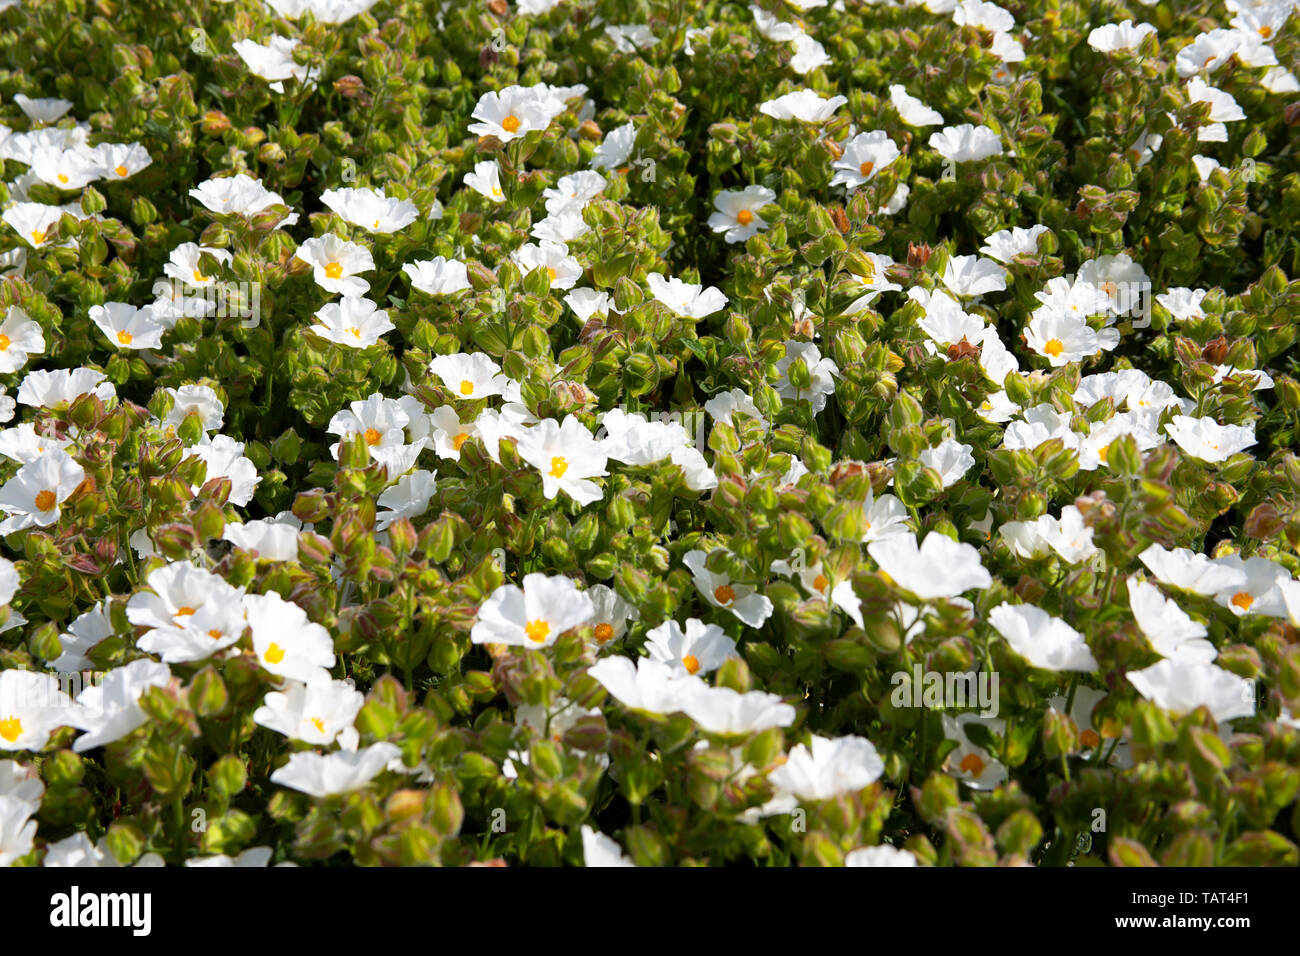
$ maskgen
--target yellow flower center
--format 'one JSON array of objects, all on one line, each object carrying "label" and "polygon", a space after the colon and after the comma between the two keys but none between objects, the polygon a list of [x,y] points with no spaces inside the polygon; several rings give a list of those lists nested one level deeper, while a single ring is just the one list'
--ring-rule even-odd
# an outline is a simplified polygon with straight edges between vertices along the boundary
[{"label": "yellow flower center", "polygon": [[503,198],[503,193],[500,187],[494,186],[491,190],[491,194],[493,198],[498,199]]},{"label": "yellow flower center", "polygon": [[331,279],[339,279],[342,275],[342,267],[340,263],[335,262],[331,262],[326,265],[324,270],[327,277]]},{"label": "yellow flower center", "polygon": [[1108,459],[1108,455],[1109,443],[1099,448],[1097,454],[1101,462],[1107,463]]},{"label": "yellow flower center", "polygon": [[196,608],[188,606],[181,606],[176,612],[174,616],[178,617],[187,616],[193,616],[196,612]]},{"label": "yellow flower center", "polygon": [[549,279],[553,282],[557,279],[557,271],[551,267],[547,267],[547,271]]},{"label": "yellow flower center", "polygon": [[501,124],[502,128],[509,133],[516,133],[522,123],[517,117],[512,114],[505,117]]},{"label": "yellow flower center", "polygon": [[1271,37],[1273,31],[1271,27],[1267,25],[1262,25],[1257,32],[1262,38],[1267,39]]},{"label": "yellow flower center", "polygon": [[982,775],[985,767],[985,763],[977,754],[969,753],[963,757],[959,766],[960,770],[970,774],[974,777],[978,777]]},{"label": "yellow flower center", "polygon": [[15,742],[19,736],[23,733],[23,728],[20,720],[16,716],[12,716],[0,721],[0,737],[11,743]]},{"label": "yellow flower center", "polygon": [[207,632],[208,636],[214,640],[219,640],[223,635],[219,629],[215,629],[211,629]]},{"label": "yellow flower center", "polygon": [[469,396],[473,394],[474,386],[470,380],[462,380],[459,385],[459,391],[464,396]]},{"label": "yellow flower center", "polygon": [[364,433],[364,438],[367,445],[372,446],[378,445],[382,439],[382,433],[378,430],[374,428],[367,428]]},{"label": "yellow flower center", "polygon": [[594,636],[597,642],[601,644],[606,643],[613,638],[614,632],[612,625],[606,622],[601,622],[594,628]]},{"label": "yellow flower center", "polygon": [[6,335],[0,333],[0,351],[7,351],[11,343],[10,338]]},{"label": "yellow flower center", "polygon": [[682,662],[689,674],[694,675],[700,670],[700,661],[693,655],[688,654],[683,657]]},{"label": "yellow flower center", "polygon": [[324,734],[325,730],[324,723],[322,719],[318,717],[314,717],[309,719],[310,721],[320,734]]},{"label": "yellow flower center", "polygon": [[1237,593],[1232,597],[1231,602],[1233,605],[1245,611],[1249,610],[1255,600],[1253,595],[1246,591],[1242,591]]},{"label": "yellow flower center", "polygon": [[376,219],[373,224],[372,228],[376,230],[379,229],[380,221],[381,220]]},{"label": "yellow flower center", "polygon": [[824,592],[829,583],[828,579],[822,574],[818,574],[814,580],[813,585],[814,589],[819,592]]},{"label": "yellow flower center", "polygon": [[458,452],[462,446],[469,437],[469,433],[460,433],[453,438],[452,443],[453,448]]},{"label": "yellow flower center", "polygon": [[193,278],[196,283],[204,283],[208,281],[208,278],[200,270],[196,269],[193,272]]},{"label": "yellow flower center", "polygon": [[874,168],[874,163],[870,161],[867,161],[860,164],[859,170],[860,174],[864,179],[870,176]]},{"label": "yellow flower center", "polygon": [[548,622],[542,619],[536,619],[526,623],[525,629],[528,639],[537,643],[541,643],[545,641],[550,631],[550,626]]},{"label": "yellow flower center", "polygon": [[739,224],[743,226],[747,226],[753,221],[753,215],[751,211],[747,209],[743,209],[738,212],[736,217]]},{"label": "yellow flower center", "polygon": [[726,605],[734,601],[735,597],[734,589],[729,585],[722,585],[714,589],[713,593],[716,601],[720,604]]},{"label": "yellow flower center", "polygon": [[58,174],[57,178],[61,184],[67,184],[69,180],[68,176],[64,174]]},{"label": "yellow flower center", "polygon": [[116,337],[120,344],[125,345],[130,345],[133,340],[133,335],[124,330],[118,332]]},{"label": "yellow flower center", "polygon": [[1117,284],[1112,281],[1106,281],[1101,284],[1101,288],[1109,297],[1113,297],[1117,291]]},{"label": "yellow flower center", "polygon": [[114,171],[119,177],[127,177],[129,170],[125,165],[118,165]]},{"label": "yellow flower center", "polygon": [[1086,748],[1094,748],[1100,744],[1100,737],[1097,732],[1091,729],[1086,729],[1081,734],[1080,741]]},{"label": "yellow flower center", "polygon": [[264,659],[271,664],[278,664],[283,661],[285,654],[285,650],[276,643],[272,642],[269,646],[264,655]]},{"label": "yellow flower center", "polygon": [[35,505],[37,509],[43,512],[50,511],[56,506],[57,498],[55,492],[49,489],[45,489],[38,492],[35,497]]},{"label": "yellow flower center", "polygon": [[352,334],[355,338],[360,339],[361,333],[359,327],[350,327],[344,330]]},{"label": "yellow flower center", "polygon": [[558,478],[563,477],[568,467],[568,462],[563,456],[556,456],[551,458],[551,466],[550,475]]},{"label": "yellow flower center", "polygon": [[1060,339],[1054,338],[1048,341],[1044,346],[1044,350],[1049,356],[1056,357],[1060,355],[1064,350],[1063,342]]},{"label": "yellow flower center", "polygon": [[46,231],[34,230],[30,234],[34,245],[40,245],[46,240]]}]

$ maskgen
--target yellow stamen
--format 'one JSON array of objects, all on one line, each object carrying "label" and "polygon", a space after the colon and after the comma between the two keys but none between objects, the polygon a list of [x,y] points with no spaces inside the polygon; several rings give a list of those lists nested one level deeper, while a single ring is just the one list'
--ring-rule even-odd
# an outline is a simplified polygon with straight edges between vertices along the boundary
[{"label": "yellow stamen", "polygon": [[700,670],[700,661],[693,655],[688,654],[683,657],[682,662],[689,674],[694,675]]},{"label": "yellow stamen", "polygon": [[977,778],[982,775],[985,767],[984,761],[977,754],[969,753],[963,757],[960,763],[959,768],[962,772],[966,772]]},{"label": "yellow stamen", "polygon": [[12,716],[0,721],[0,737],[11,743],[15,742],[19,736],[23,733],[23,728],[21,722],[17,716]]},{"label": "yellow stamen", "polygon": [[342,275],[342,265],[336,262],[331,262],[326,265],[324,270],[327,277],[331,279],[339,279]]},{"label": "yellow stamen", "polygon": [[470,437],[468,433],[460,433],[453,438],[452,443],[453,448],[457,451],[459,451],[465,442]]},{"label": "yellow stamen", "polygon": [[544,642],[549,634],[550,630],[550,626],[547,621],[540,619],[536,619],[528,622],[525,627],[526,634],[529,640],[538,643]]},{"label": "yellow stamen", "polygon": [[1087,748],[1094,748],[1100,744],[1100,737],[1097,732],[1091,729],[1087,729],[1081,733],[1080,742]]},{"label": "yellow stamen", "polygon": [[182,606],[176,611],[175,615],[176,617],[187,616],[193,616],[196,612],[196,608],[188,606]]},{"label": "yellow stamen", "polygon": [[606,643],[613,638],[614,632],[614,628],[608,622],[601,622],[594,628],[594,636],[597,642],[601,644]]},{"label": "yellow stamen", "polygon": [[56,506],[57,500],[57,496],[53,490],[46,489],[40,491],[36,494],[34,503],[37,509],[43,512],[50,511]]},{"label": "yellow stamen", "polygon": [[813,582],[813,586],[816,591],[821,592],[825,591],[829,583],[828,579],[823,574],[818,574]]},{"label": "yellow stamen", "polygon": [[7,351],[11,343],[10,338],[6,335],[0,333],[0,351]]},{"label": "yellow stamen", "polygon": [[715,599],[719,604],[726,605],[734,601],[735,597],[734,589],[729,585],[722,585],[714,589],[714,595]]},{"label": "yellow stamen", "polygon": [[867,161],[860,164],[859,170],[860,174],[864,179],[870,176],[874,168],[874,163],[870,161]]},{"label": "yellow stamen", "polygon": [[568,466],[567,460],[561,456],[556,456],[551,459],[551,466],[550,475],[561,479],[567,470]]},{"label": "yellow stamen", "polygon": [[34,230],[30,234],[34,245],[39,245],[45,242],[47,233],[46,231]]},{"label": "yellow stamen", "polygon": [[285,654],[285,650],[276,643],[271,643],[264,654],[264,660],[271,664],[278,664],[283,661]]},{"label": "yellow stamen", "polygon": [[133,340],[133,335],[125,330],[117,332],[117,338],[120,344],[125,345],[130,345]]},{"label": "yellow stamen", "polygon": [[129,172],[128,168],[124,165],[118,165],[114,171],[118,176],[123,178],[127,176]]},{"label": "yellow stamen", "polygon": [[474,386],[470,380],[462,380],[459,385],[459,391],[464,396],[469,396],[473,394]]},{"label": "yellow stamen", "polygon": [[65,184],[69,183],[69,178],[64,174],[58,174],[57,177],[60,183]]},{"label": "yellow stamen", "polygon": [[747,209],[743,209],[738,212],[736,217],[739,224],[743,226],[748,226],[753,220],[753,215],[751,211]]},{"label": "yellow stamen", "polygon": [[193,278],[196,283],[204,283],[208,281],[208,278],[200,270],[196,269],[193,272]]},{"label": "yellow stamen", "polygon": [[1248,611],[1254,603],[1255,599],[1253,595],[1246,591],[1242,591],[1235,594],[1231,600],[1232,604],[1244,611]]},{"label": "yellow stamen", "polygon": [[382,433],[378,430],[374,428],[367,428],[364,433],[364,438],[367,445],[372,446],[378,445],[382,439]]},{"label": "yellow stamen", "polygon": [[551,267],[547,267],[547,271],[550,281],[554,282],[557,278],[558,275],[556,270]]},{"label": "yellow stamen", "polygon": [[1055,357],[1059,356],[1064,350],[1064,345],[1060,339],[1054,338],[1048,341],[1044,346],[1044,352],[1050,356]]},{"label": "yellow stamen", "polygon": [[1257,32],[1262,38],[1267,39],[1271,37],[1273,31],[1271,27],[1267,25],[1262,25]]},{"label": "yellow stamen", "polygon": [[1109,443],[1099,448],[1097,454],[1101,462],[1107,463],[1108,459],[1108,455]]},{"label": "yellow stamen", "polygon": [[317,730],[320,733],[325,734],[325,729],[323,719],[316,717],[314,717],[309,720]]},{"label": "yellow stamen", "polygon": [[509,133],[516,133],[522,123],[517,117],[512,114],[505,117],[501,124],[502,128]]}]

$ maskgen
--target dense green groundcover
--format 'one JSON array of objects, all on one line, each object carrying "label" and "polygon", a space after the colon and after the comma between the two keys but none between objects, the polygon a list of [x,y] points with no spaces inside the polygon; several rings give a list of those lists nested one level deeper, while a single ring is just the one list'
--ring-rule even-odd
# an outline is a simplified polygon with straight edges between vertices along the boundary
[{"label": "dense green groundcover", "polygon": [[0,863],[582,864],[1295,865],[1300,855],[1300,560],[1300,394],[1295,343],[1300,291],[1300,20],[1289,2],[822,3],[612,0],[455,3],[325,0],[10,0],[0,14],[0,386],[0,533]]}]

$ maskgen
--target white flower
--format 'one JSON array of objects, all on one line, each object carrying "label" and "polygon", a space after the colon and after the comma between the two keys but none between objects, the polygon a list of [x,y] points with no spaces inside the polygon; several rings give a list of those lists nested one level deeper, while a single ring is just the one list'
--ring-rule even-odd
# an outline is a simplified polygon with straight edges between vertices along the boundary
[{"label": "white flower", "polygon": [[418,218],[419,210],[411,201],[387,197],[383,191],[364,188],[341,188],[327,190],[320,195],[321,202],[350,224],[361,226],[371,232],[387,234],[395,232],[414,222]]},{"label": "white flower", "polygon": [[849,193],[872,180],[880,171],[888,167],[901,155],[898,148],[883,130],[875,130],[856,134],[845,146],[842,156],[832,164],[834,174],[830,185],[844,185]]},{"label": "white flower", "polygon": [[789,727],[796,718],[796,710],[777,695],[758,691],[751,691],[743,694],[726,687],[711,687],[696,678],[678,678],[677,683],[687,683],[682,692],[680,707],[701,729],[709,733],[727,736],[755,733],[774,727]]},{"label": "white flower", "polygon": [[966,734],[966,726],[973,724],[981,725],[996,736],[1001,736],[1006,722],[999,718],[984,718],[972,713],[961,713],[955,718],[945,713],[941,715],[945,738],[958,741],[958,746],[945,757],[945,770],[975,790],[993,790],[1007,780],[1007,768],[983,748],[973,743]]},{"label": "white flower", "polygon": [[89,317],[105,336],[113,348],[138,350],[158,348],[161,344],[161,338],[166,326],[155,318],[150,307],[137,308],[126,303],[109,302],[102,305],[92,306],[87,313]]},{"label": "white flower", "polygon": [[275,591],[260,595],[247,595],[244,600],[247,621],[252,630],[252,643],[257,662],[263,669],[276,676],[307,683],[319,676],[328,676],[328,670],[335,662],[332,637],[325,628],[311,621],[301,607],[282,598]]},{"label": "white flower", "polygon": [[1235,425],[1220,425],[1211,417],[1193,418],[1186,415],[1175,415],[1172,421],[1166,424],[1165,429],[1182,450],[1193,457],[1212,463],[1222,462],[1256,443],[1253,424],[1243,426]]},{"label": "white flower", "polygon": [[233,48],[251,72],[263,79],[270,81],[270,88],[277,93],[284,93],[283,80],[294,80],[301,84],[312,84],[319,72],[296,62],[293,53],[300,41],[296,39],[273,35],[267,45],[261,45],[250,39],[241,40],[234,43]]},{"label": "white flower", "polygon": [[1098,669],[1098,665],[1082,635],[1060,619],[1031,604],[1013,605],[1005,602],[989,611],[989,622],[1007,641],[1015,652],[1038,668],[1054,671],[1075,671],[1092,672]]},{"label": "white flower", "polygon": [[575,209],[579,211],[592,199],[601,194],[608,184],[604,176],[589,170],[583,170],[559,178],[555,187],[544,190],[545,207],[548,215]]},{"label": "white flower", "polygon": [[1209,125],[1198,127],[1197,132],[1197,140],[1207,142],[1226,142],[1228,137],[1224,123],[1244,120],[1246,115],[1231,94],[1206,84],[1198,77],[1193,77],[1188,81],[1187,94],[1190,102],[1201,102],[1210,104]]},{"label": "white flower", "polygon": [[955,256],[948,259],[941,277],[942,282],[955,296],[979,296],[992,292],[1005,290],[1008,275],[1005,269],[990,260],[972,256]]},{"label": "white flower", "polygon": [[575,207],[569,207],[553,213],[535,223],[529,234],[535,238],[566,246],[590,232],[590,227],[585,220],[580,209]]},{"label": "white flower", "polygon": [[69,624],[66,632],[59,635],[62,652],[58,658],[50,662],[50,667],[58,673],[69,674],[91,669],[91,663],[86,656],[95,645],[114,633],[108,600],[104,600],[77,617]]},{"label": "white flower", "polygon": [[583,269],[576,259],[569,255],[565,245],[549,240],[542,240],[539,244],[530,243],[520,247],[511,254],[511,258],[525,274],[539,268],[544,269],[548,276],[551,289],[571,289],[583,275]]},{"label": "white flower", "polygon": [[[42,867],[119,868],[123,865],[112,854],[106,837],[100,837],[98,844],[92,844],[86,833],[76,832],[67,838],[48,844],[42,863]],[[134,865],[138,867],[160,867],[166,864],[157,853],[145,853]]]},{"label": "white flower", "polygon": [[146,723],[149,718],[138,703],[139,697],[151,687],[166,687],[172,679],[168,665],[145,659],[141,659],[106,672],[102,682],[85,688],[77,697],[68,722],[86,732],[73,743],[73,752],[81,753],[120,739]]},{"label": "white flower", "polygon": [[223,425],[224,407],[214,390],[206,386],[185,385],[177,389],[169,388],[165,389],[174,401],[171,410],[161,422],[162,427],[174,429],[182,424],[190,413],[196,413],[200,418],[203,430],[209,432],[219,429]]},{"label": "white flower", "polygon": [[1190,618],[1175,601],[1165,598],[1158,588],[1146,582],[1130,578],[1127,585],[1130,606],[1137,623],[1155,651],[1164,658],[1179,659],[1191,662],[1210,662],[1217,656],[1217,649],[1206,637],[1208,628]]},{"label": "white flower", "polygon": [[378,309],[375,303],[368,299],[346,295],[338,302],[328,303],[316,312],[317,323],[307,330],[331,342],[351,348],[367,348],[376,344],[385,333],[395,328],[388,318],[388,312]]},{"label": "white flower", "polygon": [[1067,563],[1073,565],[1086,560],[1099,551],[1093,543],[1093,529],[1085,524],[1082,514],[1075,505],[1063,506],[1059,520],[1046,513],[1035,521],[1035,530],[1039,539],[1053,549]]},{"label": "white flower", "polygon": [[594,616],[595,609],[590,597],[578,589],[573,580],[562,575],[553,576],[533,572],[525,576],[522,587],[507,583],[498,587],[481,607],[470,634],[472,643],[494,643],[535,648],[549,647],[565,632],[585,624]]},{"label": "white flower", "polygon": [[533,87],[516,86],[507,86],[499,92],[489,91],[481,96],[472,114],[473,118],[480,121],[469,126],[469,131],[478,136],[494,136],[504,144],[535,130],[544,130],[565,107],[563,102],[553,95]]},{"label": "white flower", "polygon": [[411,279],[411,287],[430,295],[448,295],[471,288],[465,263],[438,256],[431,260],[419,260],[403,265],[402,269]]},{"label": "white flower", "polygon": [[[230,478],[231,488],[228,501],[232,504],[242,507],[252,500],[256,487],[262,481],[252,460],[243,455],[245,444],[224,435],[217,435],[188,449],[187,453],[203,460],[206,464],[205,483],[217,478]],[[197,495],[201,486],[195,486],[192,491]]]},{"label": "white flower", "polygon": [[[1118,344],[1119,334],[1107,335],[1092,329],[1085,320],[1067,313],[1045,308],[1036,311],[1025,332],[1026,344],[1038,354],[1046,358],[1053,367],[1058,367],[1093,356],[1104,350],[1112,349]],[[1109,334],[1115,330],[1102,330]]]},{"label": "white flower", "polygon": [[41,325],[29,318],[26,312],[17,306],[11,306],[6,311],[4,320],[0,324],[0,373],[11,373],[22,369],[27,363],[31,356],[43,354],[46,346]]},{"label": "white flower", "polygon": [[[781,379],[776,386],[776,392],[784,398],[798,401],[804,399],[809,400],[814,414],[820,413],[826,407],[827,397],[835,391],[834,378],[839,376],[839,369],[831,359],[822,357],[815,343],[790,340],[785,343],[785,355],[775,364]],[[790,379],[790,368],[796,363],[802,363],[811,382],[805,386],[795,385]]]},{"label": "white flower", "polygon": [[92,156],[101,169],[101,176],[111,181],[118,181],[126,179],[148,167],[153,162],[147,148],[135,142],[128,144],[102,143],[91,151]]},{"label": "white flower", "polygon": [[882,540],[892,536],[912,534],[907,525],[909,515],[906,508],[898,498],[888,493],[875,497],[869,489],[861,507],[863,527],[861,542],[866,543]]},{"label": "white flower", "polygon": [[725,233],[724,238],[728,243],[744,242],[759,231],[767,228],[767,223],[756,213],[760,208],[776,201],[776,193],[763,186],[753,185],[738,191],[721,191],[713,198],[716,211],[709,216],[708,225],[716,233]]},{"label": "white flower", "polygon": [[594,585],[585,591],[593,603],[594,612],[591,622],[594,640],[598,646],[606,646],[612,641],[622,638],[626,633],[629,620],[636,620],[640,617],[638,610],[623,598],[613,589],[605,585]]},{"label": "white flower", "polygon": [[1201,303],[1208,292],[1203,289],[1173,288],[1162,294],[1155,296],[1156,301],[1171,313],[1172,317],[1177,320],[1195,319],[1204,317],[1204,313],[1201,308]]},{"label": "white flower", "polygon": [[0,867],[7,867],[28,854],[34,846],[37,824],[35,820],[29,819],[40,809],[37,805],[8,794],[0,794]]},{"label": "white flower", "polygon": [[60,506],[81,484],[85,477],[84,468],[60,448],[50,448],[38,458],[21,466],[13,477],[0,488],[0,507],[8,516],[0,525],[0,536],[32,526],[47,527],[58,522],[61,514]]},{"label": "white flower", "polygon": [[844,866],[849,867],[915,867],[919,865],[915,856],[908,850],[897,848],[887,844],[882,844],[878,846],[856,849],[846,855]]},{"label": "white flower", "polygon": [[890,100],[904,122],[909,126],[920,127],[945,124],[941,114],[931,108],[919,99],[908,94],[903,86],[895,84],[889,87]]},{"label": "white flower", "polygon": [[1158,544],[1152,544],[1137,556],[1161,583],[1204,596],[1212,596],[1226,592],[1235,592],[1246,588],[1247,576],[1243,569],[1215,562],[1205,555],[1196,553],[1184,548],[1176,548],[1171,551]]},{"label": "white flower", "polygon": [[762,103],[759,108],[760,112],[779,120],[798,120],[802,122],[821,124],[829,120],[838,108],[847,102],[847,98],[843,96],[824,98],[814,90],[801,89]]},{"label": "white flower", "polygon": [[59,727],[71,723],[72,701],[61,691],[58,679],[52,675],[17,669],[0,671],[0,750],[17,751],[40,751],[46,749],[51,733]]},{"label": "white flower", "polygon": [[70,110],[73,105],[71,101],[59,98],[31,98],[22,93],[16,93],[13,98],[14,103],[18,105],[25,115],[35,123],[54,123]]},{"label": "white flower", "polygon": [[717,288],[687,283],[677,278],[666,278],[658,273],[650,273],[647,277],[647,283],[654,298],[679,316],[698,320],[719,311],[726,306],[728,301],[725,295]]},{"label": "white flower", "polygon": [[216,280],[201,270],[201,257],[206,255],[227,266],[233,262],[233,253],[223,249],[201,246],[196,243],[189,242],[178,245],[172,252],[167,263],[164,267],[164,274],[182,284],[182,288],[201,288],[213,285]]},{"label": "white flower", "polygon": [[600,146],[596,148],[591,164],[591,168],[612,170],[623,166],[630,157],[635,144],[637,134],[635,124],[630,122],[607,133]]},{"label": "white flower", "polygon": [[643,657],[635,662],[626,657],[614,655],[605,657],[589,668],[587,673],[604,687],[610,694],[627,708],[654,714],[668,714],[678,712],[688,693],[705,686],[698,677],[676,677],[672,668],[665,664]]},{"label": "white flower", "polygon": [[64,211],[61,207],[29,202],[17,202],[5,209],[2,218],[23,240],[33,248],[41,248],[50,242],[55,226],[59,223]]},{"label": "white flower", "polygon": [[[271,846],[256,846],[244,850],[235,857],[223,854],[192,858],[185,860],[184,867],[213,868],[261,868],[267,866],[274,852]],[[288,861],[276,864],[276,867],[297,867],[295,863]]]},{"label": "white flower", "polygon": [[1107,24],[1093,29],[1089,34],[1087,40],[1089,46],[1102,53],[1112,53],[1120,51],[1136,52],[1147,35],[1157,34],[1156,28],[1149,23],[1140,23],[1135,26],[1130,18],[1118,24]]},{"label": "white flower", "polygon": [[917,458],[922,464],[933,469],[939,473],[944,488],[949,487],[964,476],[969,469],[975,465],[975,459],[970,453],[974,447],[948,437],[935,447],[923,450]]},{"label": "white flower", "polygon": [[94,160],[76,149],[63,149],[52,146],[34,148],[31,157],[31,173],[41,181],[63,190],[79,190],[100,178],[101,169]]},{"label": "white flower", "polygon": [[377,507],[388,510],[379,511],[376,517],[376,531],[385,531],[396,519],[417,517],[426,511],[436,486],[434,474],[426,470],[417,470],[403,476],[393,485],[380,494],[376,501]]},{"label": "white flower", "polygon": [[754,418],[766,428],[768,423],[758,410],[750,396],[738,387],[727,391],[718,393],[704,404],[704,409],[718,421],[734,427],[733,416],[738,413]]},{"label": "white flower", "polygon": [[[274,205],[286,205],[284,199],[277,193],[267,190],[260,181],[241,173],[233,176],[210,178],[188,193],[210,211],[219,214],[234,214],[249,217]],[[298,222],[298,213],[291,213],[277,224],[277,228],[291,226]]]},{"label": "white flower", "polygon": [[1244,560],[1239,555],[1230,554],[1214,560],[1214,565],[1244,574],[1245,581],[1222,589],[1214,597],[1216,602],[1237,615],[1256,614],[1277,617],[1287,617],[1286,603],[1281,590],[1281,583],[1291,580],[1289,572],[1281,565],[1262,556],[1254,556]]},{"label": "white flower", "polygon": [[255,551],[260,559],[275,561],[295,561],[298,556],[298,537],[303,524],[289,511],[279,513],[275,518],[252,520],[242,523],[227,523],[222,534],[223,540],[229,541],[236,547],[246,551]]},{"label": "white flower", "polygon": [[1210,663],[1195,662],[1179,659],[1165,659],[1145,669],[1127,672],[1127,678],[1145,698],[1154,702],[1158,707],[1180,717],[1202,706],[1207,707],[1217,722],[1255,715],[1254,683]]},{"label": "white flower", "polygon": [[648,632],[646,646],[650,659],[667,664],[677,674],[695,675],[709,673],[721,666],[726,659],[735,655],[736,643],[724,633],[720,627],[690,617],[686,623],[685,631],[671,618]]},{"label": "white flower", "polygon": [[[410,470],[427,440],[422,437],[407,445],[404,428],[410,423],[409,415],[398,402],[375,392],[365,400],[352,402],[348,410],[339,411],[331,419],[327,427],[328,432],[348,439],[358,435],[363,436],[371,458],[387,467],[390,479]],[[337,461],[341,442],[331,446],[331,453]]]},{"label": "white flower", "polygon": [[274,771],[270,778],[272,782],[320,798],[350,792],[363,788],[393,760],[400,758],[401,750],[393,743],[381,742],[354,752],[342,751],[323,755],[312,752],[299,752],[291,755],[287,764]]},{"label": "white flower", "polygon": [[621,847],[611,838],[584,824],[581,829],[585,867],[634,867],[635,863],[623,853]]},{"label": "white flower", "polygon": [[364,702],[364,695],[356,690],[351,680],[334,680],[323,671],[318,673],[308,682],[288,681],[281,690],[267,692],[263,704],[252,713],[254,722],[291,738],[317,746],[328,746],[337,741],[344,751],[356,751],[359,735],[353,724]]},{"label": "white flower", "polygon": [[895,584],[923,599],[951,598],[973,588],[988,588],[993,580],[981,563],[978,550],[971,545],[955,541],[940,532],[930,532],[919,546],[915,536],[910,532],[906,534],[894,534],[868,544],[868,553]]},{"label": "white flower", "polygon": [[874,783],[883,774],[884,764],[872,742],[862,737],[849,735],[830,739],[815,735],[810,739],[811,747],[799,744],[792,748],[785,763],[769,773],[768,778],[776,787],[803,800],[816,801],[832,799],[841,794],[860,791]]},{"label": "white flower", "polygon": [[930,146],[940,153],[943,157],[955,163],[977,161],[1002,154],[1003,149],[1000,137],[988,127],[962,124],[954,127],[946,127],[941,131],[932,133],[928,141]]},{"label": "white flower", "polygon": [[147,578],[148,590],[141,590],[132,595],[127,605],[127,618],[134,625],[149,629],[136,640],[140,649],[159,656],[167,663],[186,662],[203,659],[237,642],[245,628],[242,611],[242,590],[232,586],[219,576],[185,562],[177,562],[155,569]]},{"label": "white flower", "polygon": [[822,66],[830,65],[833,61],[821,43],[806,34],[802,34],[794,38],[794,53],[790,61],[790,66],[798,75],[804,75]]},{"label": "white flower", "polygon": [[706,566],[707,556],[703,550],[692,550],[683,555],[683,563],[692,573],[696,587],[711,605],[729,610],[744,623],[751,627],[760,627],[772,614],[773,606],[770,600],[747,585],[732,582],[728,574],[710,571]]},{"label": "white flower", "polygon": [[516,446],[519,456],[541,473],[545,498],[552,499],[561,491],[583,506],[602,499],[604,493],[602,487],[589,479],[606,475],[607,455],[601,443],[596,440],[577,417],[570,415],[561,424],[548,417],[518,436]]},{"label": "white flower", "polygon": [[369,290],[369,282],[358,277],[357,273],[375,270],[375,264],[370,251],[363,246],[345,240],[333,233],[311,238],[304,241],[295,254],[295,258],[312,265],[315,282],[327,291],[348,296],[361,296]]}]

